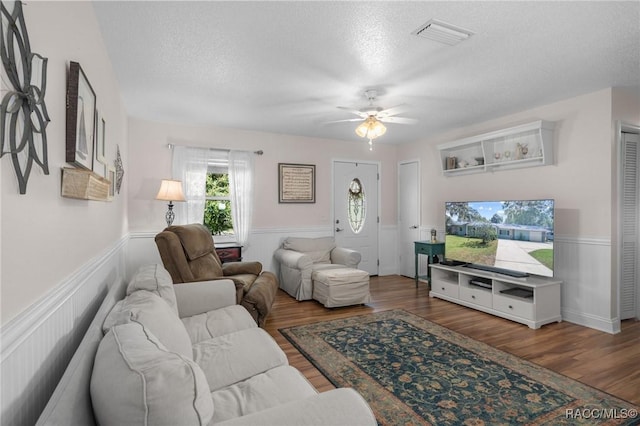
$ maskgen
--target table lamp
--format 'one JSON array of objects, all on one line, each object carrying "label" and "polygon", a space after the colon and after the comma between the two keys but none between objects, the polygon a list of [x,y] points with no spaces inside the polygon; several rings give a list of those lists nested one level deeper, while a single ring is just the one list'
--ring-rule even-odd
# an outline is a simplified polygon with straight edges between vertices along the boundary
[{"label": "table lamp", "polygon": [[160,188],[156,197],[157,200],[169,201],[168,206],[168,210],[165,216],[166,222],[168,227],[172,225],[175,215],[173,211],[173,201],[182,202],[186,201],[182,190],[182,182],[177,180],[162,180]]}]

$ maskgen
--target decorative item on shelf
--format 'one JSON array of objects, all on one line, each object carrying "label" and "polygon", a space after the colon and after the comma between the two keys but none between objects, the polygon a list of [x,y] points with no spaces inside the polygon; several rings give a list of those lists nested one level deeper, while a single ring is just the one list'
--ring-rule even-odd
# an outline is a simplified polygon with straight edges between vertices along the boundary
[{"label": "decorative item on shelf", "polygon": [[518,143],[516,145],[515,156],[515,160],[520,160],[524,158],[526,153],[527,151],[528,153],[528,149],[526,144],[522,144]]},{"label": "decorative item on shelf", "polygon": [[451,170],[456,168],[457,160],[458,159],[454,156],[448,156],[446,160],[446,170]]},{"label": "decorative item on shelf", "polygon": [[165,216],[166,222],[168,227],[171,226],[175,218],[175,214],[173,211],[173,202],[176,201],[181,202],[186,201],[182,189],[182,182],[177,180],[162,180],[160,188],[156,197],[157,200],[169,201],[168,206],[168,210]]},{"label": "decorative item on shelf", "polygon": [[[22,5],[22,1],[6,2],[0,3],[1,13],[0,53],[7,79],[2,82],[8,87],[0,105],[0,157],[10,154],[18,182],[20,194],[25,194],[28,180],[34,162],[41,167],[45,175],[49,175],[46,128],[50,120],[44,100],[46,89],[47,59],[31,51]],[[8,148],[5,152],[5,139],[8,135]],[[8,10],[8,5],[13,5],[12,11]]]},{"label": "decorative item on shelf", "polygon": [[463,160],[462,160],[458,162],[458,168],[466,168],[468,165],[467,161]]},{"label": "decorative item on shelf", "polygon": [[484,165],[484,161],[485,161],[483,157],[476,157],[475,160],[477,163],[477,165]]},{"label": "decorative item on shelf", "polygon": [[437,241],[437,233],[436,229],[432,228],[430,232],[431,236],[431,241],[432,243],[436,243]]},{"label": "decorative item on shelf", "polygon": [[501,156],[502,155],[498,152],[497,151],[494,155],[495,160],[500,160]]}]

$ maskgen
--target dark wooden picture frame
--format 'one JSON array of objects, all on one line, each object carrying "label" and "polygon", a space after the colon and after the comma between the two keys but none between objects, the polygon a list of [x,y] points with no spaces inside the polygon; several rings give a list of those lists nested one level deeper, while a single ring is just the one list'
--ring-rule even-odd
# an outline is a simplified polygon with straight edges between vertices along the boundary
[{"label": "dark wooden picture frame", "polygon": [[279,203],[315,203],[315,165],[286,163],[278,163],[279,193]]},{"label": "dark wooden picture frame", "polygon": [[66,134],[66,161],[75,166],[91,170],[93,169],[93,163],[96,133],[96,95],[89,81],[79,63],[71,61],[70,63],[67,87]]}]

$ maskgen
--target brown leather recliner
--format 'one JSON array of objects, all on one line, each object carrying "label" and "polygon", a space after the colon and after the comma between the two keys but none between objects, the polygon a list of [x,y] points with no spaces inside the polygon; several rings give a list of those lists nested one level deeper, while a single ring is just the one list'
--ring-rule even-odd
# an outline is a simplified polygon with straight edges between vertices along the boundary
[{"label": "brown leather recliner", "polygon": [[170,226],[155,236],[155,240],[164,266],[172,277],[174,284],[199,281],[222,279],[230,279],[235,282],[237,293],[237,302],[246,308],[260,327],[264,326],[266,318],[270,311],[278,289],[278,282],[276,277],[272,272],[262,271],[262,264],[258,262],[232,262],[222,264],[215,250],[212,235],[206,227],[200,224],[190,224],[179,226]]}]

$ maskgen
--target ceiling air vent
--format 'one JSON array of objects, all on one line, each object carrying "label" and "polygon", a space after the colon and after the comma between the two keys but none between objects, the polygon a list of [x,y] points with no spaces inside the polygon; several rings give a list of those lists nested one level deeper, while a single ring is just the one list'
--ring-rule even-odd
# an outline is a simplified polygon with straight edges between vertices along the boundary
[{"label": "ceiling air vent", "polygon": [[455,45],[469,38],[474,33],[466,29],[434,19],[432,19],[411,33],[417,36],[429,39],[449,45]]}]

